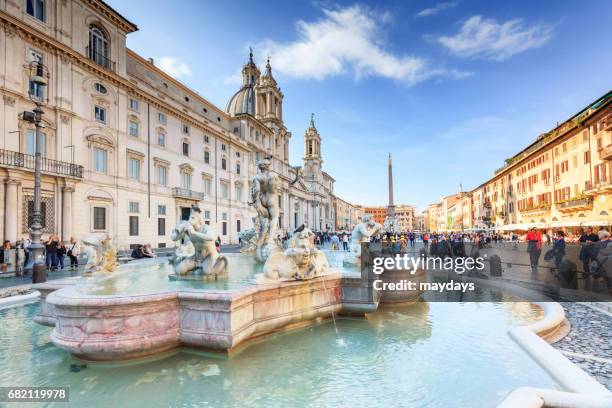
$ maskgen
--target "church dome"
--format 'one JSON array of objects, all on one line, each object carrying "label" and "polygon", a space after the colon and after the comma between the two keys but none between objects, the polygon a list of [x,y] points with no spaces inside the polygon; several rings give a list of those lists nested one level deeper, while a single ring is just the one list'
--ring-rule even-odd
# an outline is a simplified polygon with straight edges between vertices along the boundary
[{"label": "church dome", "polygon": [[255,115],[255,94],[252,85],[247,85],[242,87],[239,91],[234,94],[229,101],[226,107],[226,112],[232,116],[240,114],[246,114]]},{"label": "church dome", "polygon": [[242,86],[230,99],[226,107],[226,112],[232,116],[243,114],[255,115],[255,96],[254,87],[260,76],[259,70],[253,60],[253,54],[251,49],[249,55],[249,61],[244,66],[242,70],[242,76],[243,82]]}]

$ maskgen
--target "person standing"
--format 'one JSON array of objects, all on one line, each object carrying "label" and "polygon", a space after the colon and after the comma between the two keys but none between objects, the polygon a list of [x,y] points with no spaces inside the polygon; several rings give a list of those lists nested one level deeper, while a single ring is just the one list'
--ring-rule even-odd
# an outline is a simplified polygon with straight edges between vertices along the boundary
[{"label": "person standing", "polygon": [[542,237],[540,232],[536,228],[532,228],[527,235],[526,239],[528,243],[527,250],[530,256],[530,262],[532,273],[537,273],[538,264],[541,253],[542,243]]},{"label": "person standing", "polygon": [[427,232],[422,235],[422,237],[423,243],[426,250],[428,249],[429,239],[429,234]]},{"label": "person standing", "polygon": [[593,252],[593,244],[599,240],[598,235],[594,233],[592,227],[588,227],[587,230],[582,233],[579,240],[581,247],[579,255],[579,259],[582,261],[584,274],[586,277],[590,276],[590,262],[594,259]]},{"label": "person standing", "polygon": [[66,247],[63,242],[59,241],[58,240],[56,249],[57,265],[58,263],[60,269],[63,270],[64,268],[64,260],[66,253],[67,252]]},{"label": "person standing", "polygon": [[78,269],[78,262],[79,248],[77,243],[74,237],[70,237],[70,242],[67,248],[67,254],[70,260],[70,269]]},{"label": "person standing", "polygon": [[28,264],[30,256],[30,252],[29,248],[31,243],[30,239],[28,237],[24,237],[22,241],[22,247],[24,251],[24,270]]},{"label": "person standing", "polygon": [[409,240],[410,244],[410,247],[413,248],[415,247],[415,235],[411,230],[408,235]]},{"label": "person standing", "polygon": [[559,273],[559,267],[564,256],[566,252],[566,248],[565,235],[563,231],[557,231],[557,237],[553,243],[553,252],[554,260],[556,271],[557,277]]},{"label": "person standing", "polygon": [[346,232],[345,234],[344,232],[342,240],[343,244],[343,249],[344,251],[348,251],[349,236]]},{"label": "person standing", "polygon": [[55,270],[57,267],[57,246],[59,239],[56,239],[56,235],[51,235],[45,244],[46,258],[47,269],[51,271]]},{"label": "person standing", "polygon": [[3,243],[2,247],[0,249],[0,272],[5,273],[8,271],[8,267],[10,264],[10,250],[12,249],[11,244],[9,240],[5,240]]}]

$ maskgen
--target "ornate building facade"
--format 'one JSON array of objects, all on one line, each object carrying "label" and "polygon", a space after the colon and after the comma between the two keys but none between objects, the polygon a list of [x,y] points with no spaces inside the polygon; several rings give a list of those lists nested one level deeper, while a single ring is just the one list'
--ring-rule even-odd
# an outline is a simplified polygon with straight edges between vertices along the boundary
[{"label": "ornate building facade", "polygon": [[473,190],[446,197],[439,203],[430,205],[425,215],[431,231],[443,231],[467,229],[525,230],[532,227],[543,228],[576,228],[588,226],[612,226],[612,92],[608,92],[553,129],[538,136],[534,142],[507,160],[503,167],[499,168],[492,177]]},{"label": "ornate building facade", "polygon": [[[336,224],[334,208],[334,179],[322,169],[321,137],[312,118],[304,137],[303,168],[290,166],[288,148],[291,135],[283,123],[283,95],[274,78],[269,60],[262,75],[251,54],[242,71],[243,83],[224,111],[125,46],[126,37],[138,28],[101,0],[25,0],[0,2],[0,94],[0,171],[3,181],[0,185],[0,229],[4,239],[15,241],[28,233],[33,203],[34,128],[21,118],[21,112],[33,109],[32,97],[42,97],[47,101],[44,108],[42,201],[44,234],[58,233],[63,239],[95,233],[108,233],[123,250],[134,244],[150,243],[155,247],[171,246],[170,230],[179,219],[187,217],[191,204],[199,205],[208,224],[213,225],[224,243],[236,242],[238,232],[251,226],[255,212],[249,205],[251,179],[257,170],[256,161],[265,156],[271,156],[273,168],[282,179],[280,231],[290,231],[303,223],[313,230],[332,230]],[[28,63],[39,59],[49,68],[50,80],[46,95],[38,95],[29,83]]]}]

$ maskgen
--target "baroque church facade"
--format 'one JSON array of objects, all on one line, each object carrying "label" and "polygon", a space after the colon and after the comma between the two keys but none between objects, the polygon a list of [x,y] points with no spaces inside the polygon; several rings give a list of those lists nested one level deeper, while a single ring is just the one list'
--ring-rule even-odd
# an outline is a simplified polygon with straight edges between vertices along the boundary
[{"label": "baroque church facade", "polygon": [[[126,47],[126,37],[138,28],[101,0],[21,0],[0,2],[0,54],[7,57],[0,60],[0,174],[2,178],[0,185],[0,231],[5,239],[16,241],[27,235],[33,205],[34,127],[22,118],[21,112],[33,110],[35,96],[44,99],[44,128],[42,134],[42,201],[44,236],[55,233],[65,240],[97,233],[108,233],[122,250],[132,245],[150,243],[155,247],[173,247],[169,234],[175,223],[188,215],[191,205],[199,205],[207,222],[215,228],[223,243],[236,243],[238,232],[252,226],[255,212],[249,204],[251,180],[257,171],[256,163],[262,157],[271,155],[272,167],[282,181],[279,203],[281,211],[279,231],[288,232],[303,224],[316,231],[334,230],[340,225],[335,216],[338,198],[334,196],[334,179],[322,169],[321,137],[312,118],[304,136],[304,155],[301,167],[290,165],[288,146],[291,136],[283,121],[283,95],[273,75],[269,60],[262,74],[250,55],[242,71],[242,86],[230,99],[224,111],[157,67],[152,59],[147,60]],[[41,60],[49,68],[50,80],[46,95],[38,95],[29,82],[28,64]],[[343,216],[342,227],[351,228],[357,220]]]}]

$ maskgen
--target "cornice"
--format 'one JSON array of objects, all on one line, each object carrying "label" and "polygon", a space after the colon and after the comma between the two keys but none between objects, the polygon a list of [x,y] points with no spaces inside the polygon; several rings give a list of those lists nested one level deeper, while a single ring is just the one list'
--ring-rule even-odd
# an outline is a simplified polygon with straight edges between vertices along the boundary
[{"label": "cornice", "polygon": [[138,27],[133,23],[128,20],[104,2],[99,0],[86,0],[85,3],[90,7],[96,11],[102,14],[111,21],[118,26],[127,33],[138,31]]}]

